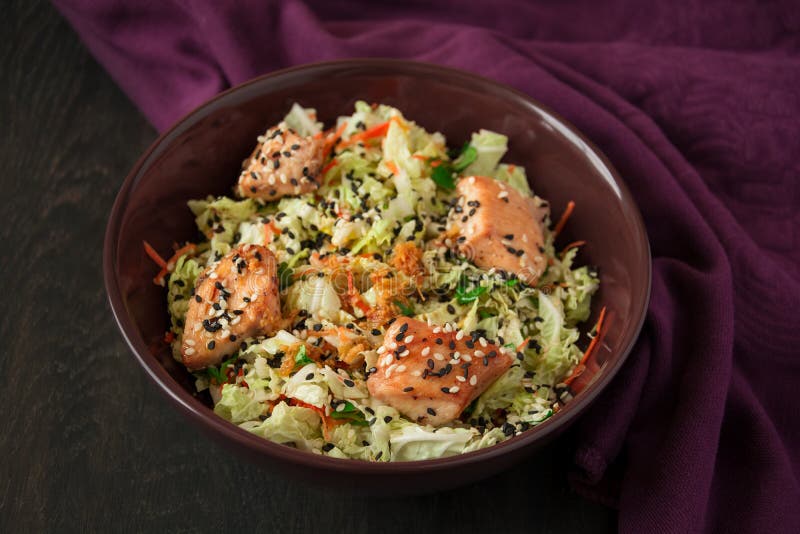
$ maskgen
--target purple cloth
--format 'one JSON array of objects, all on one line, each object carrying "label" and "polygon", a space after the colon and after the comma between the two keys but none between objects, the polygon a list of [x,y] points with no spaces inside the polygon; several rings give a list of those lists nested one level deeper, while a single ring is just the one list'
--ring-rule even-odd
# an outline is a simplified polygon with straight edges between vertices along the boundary
[{"label": "purple cloth", "polygon": [[635,0],[538,2],[436,2],[406,2],[397,7],[368,1],[195,1],[57,0],[56,5],[77,29],[90,49],[159,130],[223,88],[277,68],[318,60],[358,56],[383,56],[419,59],[467,69],[519,88],[562,113],[601,147],[628,182],[646,220],[654,261],[652,300],[641,339],[621,374],[577,426],[573,486],[617,508],[622,532],[800,532],[800,112],[800,9],[795,1],[678,1],[655,6]]}]

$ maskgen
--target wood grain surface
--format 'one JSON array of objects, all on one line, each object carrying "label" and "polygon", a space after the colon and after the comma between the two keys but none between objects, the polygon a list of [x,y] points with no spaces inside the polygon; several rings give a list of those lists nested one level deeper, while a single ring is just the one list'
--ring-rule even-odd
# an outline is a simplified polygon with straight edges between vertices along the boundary
[{"label": "wood grain surface", "polygon": [[311,488],[258,469],[207,440],[178,415],[147,380],[126,347],[107,306],[101,271],[102,240],[108,213],[124,175],[157,134],[81,44],[76,35],[50,4],[42,1],[16,0],[4,3],[0,50],[0,147],[2,206],[0,283],[5,302],[0,327],[0,371],[4,384],[0,391],[4,423],[0,443],[0,532],[190,532],[201,531],[397,533],[422,532],[609,532],[615,529],[615,512],[574,495],[567,485],[568,447],[562,439],[510,472],[459,490],[422,497],[374,499]]}]

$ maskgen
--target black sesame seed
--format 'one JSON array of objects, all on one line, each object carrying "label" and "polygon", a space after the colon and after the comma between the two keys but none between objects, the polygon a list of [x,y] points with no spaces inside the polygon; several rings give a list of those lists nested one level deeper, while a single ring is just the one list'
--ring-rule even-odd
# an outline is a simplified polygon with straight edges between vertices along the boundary
[{"label": "black sesame seed", "polygon": [[440,390],[444,393],[449,394],[450,392],[449,388],[447,387],[441,387]]},{"label": "black sesame seed", "polygon": [[448,303],[447,308],[448,313],[453,314],[455,314],[456,311],[453,305]]},{"label": "black sesame seed", "polygon": [[195,295],[195,301],[198,303],[202,303],[203,299],[199,296],[201,295]]},{"label": "black sesame seed", "polygon": [[312,372],[310,373],[308,373],[305,378],[307,380],[312,380],[314,377],[314,373]]},{"label": "black sesame seed", "polygon": [[386,415],[383,419],[385,423],[388,423],[392,421],[392,416]]},{"label": "black sesame seed", "polygon": [[353,387],[355,386],[355,382],[349,379],[346,379],[342,382],[348,387]]},{"label": "black sesame seed", "polygon": [[330,443],[325,443],[322,447],[322,449],[324,452],[328,452],[332,450],[334,448],[334,444]]},{"label": "black sesame seed", "polygon": [[381,334],[380,330],[376,329],[372,329],[371,332],[372,335],[377,336]]},{"label": "black sesame seed", "polygon": [[507,234],[503,237],[507,240],[513,240],[514,238],[514,234]]},{"label": "black sesame seed", "polygon": [[443,343],[443,339],[441,338],[437,338],[436,337],[435,342],[438,345],[442,345]]},{"label": "black sesame seed", "polygon": [[212,340],[207,343],[207,347],[209,350],[213,350],[215,347],[215,342],[216,341]]},{"label": "black sesame seed", "polygon": [[411,386],[408,386],[403,389],[404,392],[409,392],[414,390],[415,389]]},{"label": "black sesame seed", "polygon": [[426,411],[427,411],[428,414],[432,416],[436,416],[436,412],[434,408],[428,407]]}]

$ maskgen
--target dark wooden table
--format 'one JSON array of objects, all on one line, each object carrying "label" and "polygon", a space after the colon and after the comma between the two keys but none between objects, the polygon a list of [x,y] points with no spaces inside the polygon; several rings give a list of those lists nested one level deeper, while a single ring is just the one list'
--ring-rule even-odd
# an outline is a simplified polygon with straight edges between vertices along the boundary
[{"label": "dark wooden table", "polygon": [[254,467],[204,438],[168,406],[134,361],[116,328],[107,305],[101,274],[102,239],[109,210],[122,180],[141,152],[157,137],[155,131],[90,55],[52,6],[42,1],[14,0],[3,18],[0,49],[0,182],[3,200],[0,240],[3,252],[0,276],[4,306],[1,323],[0,398],[4,422],[0,444],[0,532],[81,531],[171,531],[354,532],[531,532],[602,532],[615,530],[615,512],[581,499],[569,489],[566,478],[569,458],[566,441],[558,441],[514,470],[460,490],[423,497],[372,499],[310,488]]}]

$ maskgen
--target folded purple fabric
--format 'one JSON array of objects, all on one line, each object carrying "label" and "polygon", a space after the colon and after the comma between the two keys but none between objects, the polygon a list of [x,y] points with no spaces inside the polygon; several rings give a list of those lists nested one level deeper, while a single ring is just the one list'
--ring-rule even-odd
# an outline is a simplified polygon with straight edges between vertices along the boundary
[{"label": "folded purple fabric", "polygon": [[800,177],[800,10],[795,2],[678,1],[655,6],[633,0],[542,2],[405,2],[399,7],[368,1],[185,1],[56,0],[56,4],[105,67],[159,130],[223,88],[274,69],[310,61],[357,56],[413,58],[467,69],[514,86],[561,112],[600,146],[629,184],[646,220],[654,261],[652,300],[641,339],[621,374],[577,426],[574,487],[618,508],[622,532],[800,532]]}]

